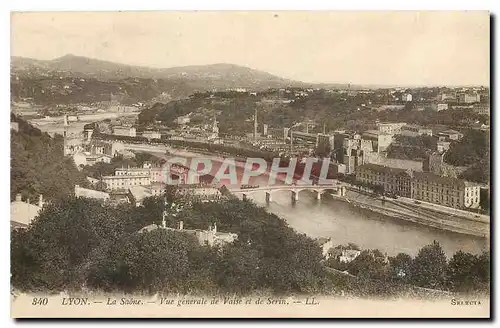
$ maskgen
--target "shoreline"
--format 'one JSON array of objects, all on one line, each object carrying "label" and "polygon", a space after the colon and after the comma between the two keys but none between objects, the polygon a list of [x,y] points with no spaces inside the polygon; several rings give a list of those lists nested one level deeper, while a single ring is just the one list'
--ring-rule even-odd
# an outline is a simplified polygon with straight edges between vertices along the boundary
[{"label": "shoreline", "polygon": [[[394,205],[398,209],[385,206],[381,206],[378,204],[381,200],[369,195],[369,201],[346,196],[344,197],[338,196],[332,193],[329,193],[333,199],[342,201],[348,203],[357,208],[361,208],[387,217],[393,219],[401,220],[440,230],[445,231],[482,238],[489,239],[490,235],[489,226],[489,222],[479,219],[466,217],[455,214],[452,220],[450,220],[452,214],[434,209],[424,208],[414,208],[414,205],[400,202],[390,199],[385,200],[384,205]],[[213,160],[223,162],[224,158],[219,157],[220,155],[195,150],[177,149],[173,147],[165,147],[170,154],[178,156],[193,157],[199,155],[208,157]],[[241,159],[234,157],[238,167],[244,164]],[[486,231],[477,227],[482,224],[487,226]],[[350,193],[360,194],[352,188],[348,188]]]}]

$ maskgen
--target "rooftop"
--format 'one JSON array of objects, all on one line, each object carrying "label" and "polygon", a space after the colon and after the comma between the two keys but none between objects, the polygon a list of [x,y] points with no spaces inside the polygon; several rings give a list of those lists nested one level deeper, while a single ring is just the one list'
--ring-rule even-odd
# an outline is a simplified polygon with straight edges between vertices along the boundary
[{"label": "rooftop", "polygon": [[143,199],[152,195],[150,190],[148,188],[141,186],[131,186],[130,188],[129,186],[129,191],[132,195],[136,201],[140,201]]},{"label": "rooftop", "polygon": [[387,174],[408,174],[408,171],[404,169],[388,167],[386,166],[375,164],[368,163],[366,164],[360,165],[358,169],[364,169],[380,173]]},{"label": "rooftop", "polygon": [[148,179],[151,177],[148,175],[117,175],[113,176],[103,176],[102,179],[126,179],[135,178]]},{"label": "rooftop", "polygon": [[33,219],[37,216],[41,208],[35,205],[17,199],[13,202],[11,202],[11,220],[19,224],[29,225]]},{"label": "rooftop", "polygon": [[431,181],[435,183],[445,185],[468,186],[478,186],[478,184],[460,179],[440,176],[430,172],[414,172],[413,175],[416,180]]}]

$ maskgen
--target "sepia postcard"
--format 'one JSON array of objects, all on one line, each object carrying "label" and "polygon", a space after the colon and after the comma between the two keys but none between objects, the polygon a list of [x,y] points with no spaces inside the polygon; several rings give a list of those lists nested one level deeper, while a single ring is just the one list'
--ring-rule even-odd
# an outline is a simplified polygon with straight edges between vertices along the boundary
[{"label": "sepia postcard", "polygon": [[11,318],[490,318],[490,13],[483,11],[132,11],[128,12],[11,12],[10,113],[11,158],[10,221]]}]

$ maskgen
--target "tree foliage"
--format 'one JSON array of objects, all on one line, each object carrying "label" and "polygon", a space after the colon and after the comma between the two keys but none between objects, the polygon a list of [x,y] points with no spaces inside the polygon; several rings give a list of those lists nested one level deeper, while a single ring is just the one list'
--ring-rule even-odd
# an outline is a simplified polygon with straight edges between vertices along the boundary
[{"label": "tree foliage", "polygon": [[440,244],[436,240],[431,244],[423,247],[418,253],[411,266],[411,275],[413,283],[418,286],[436,289],[441,289],[445,284],[445,279],[447,260]]},{"label": "tree foliage", "polygon": [[86,186],[87,182],[84,175],[78,171],[72,159],[63,156],[63,138],[59,135],[53,138],[21,119],[11,115],[11,120],[15,121],[19,123],[19,131],[11,131],[11,200],[14,200],[16,194],[21,193],[25,198],[29,198],[35,200],[42,194],[46,200],[54,200],[62,198],[69,194],[73,194],[75,184]]},{"label": "tree foliage", "polygon": [[459,142],[454,142],[450,145],[450,149],[446,153],[444,159],[447,163],[457,166],[468,166],[476,164],[479,161],[485,160],[489,162],[489,151],[490,147],[489,142],[489,136],[485,131],[470,129],[465,132],[463,137]]}]

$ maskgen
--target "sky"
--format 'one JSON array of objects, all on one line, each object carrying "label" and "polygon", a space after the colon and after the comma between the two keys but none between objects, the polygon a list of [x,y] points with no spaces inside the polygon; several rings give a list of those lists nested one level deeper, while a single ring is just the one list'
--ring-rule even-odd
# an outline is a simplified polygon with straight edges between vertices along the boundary
[{"label": "sky", "polygon": [[17,13],[11,14],[11,55],[42,59],[53,59],[68,54],[83,56],[127,64],[162,68],[178,66],[230,63],[254,68],[287,78],[312,83],[342,83],[388,85],[489,85],[489,14],[483,11],[439,12],[386,12],[382,11],[362,12],[317,11],[301,12],[227,12],[71,12]]}]

